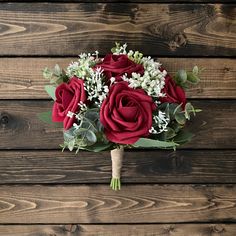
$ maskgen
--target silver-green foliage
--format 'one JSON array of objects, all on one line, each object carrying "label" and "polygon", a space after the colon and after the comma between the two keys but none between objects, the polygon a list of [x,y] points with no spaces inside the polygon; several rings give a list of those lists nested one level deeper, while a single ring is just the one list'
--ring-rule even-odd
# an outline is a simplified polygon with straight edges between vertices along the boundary
[{"label": "silver-green foliage", "polygon": [[77,117],[77,123],[78,123],[68,130],[64,131],[64,144],[62,145],[63,149],[67,147],[70,151],[74,150],[75,148],[76,152],[76,153],[80,150],[87,150],[97,152],[108,149],[110,146],[111,148],[111,143],[109,143],[105,137],[103,130],[103,126],[101,124],[99,117],[99,109],[97,108],[87,109],[82,115],[78,114]]},{"label": "silver-green foliage", "polygon": [[50,83],[50,84],[56,86],[64,82],[68,82],[69,78],[66,74],[64,70],[60,68],[60,67],[57,63],[53,69],[50,69],[46,67],[43,71],[43,77],[51,82]]}]

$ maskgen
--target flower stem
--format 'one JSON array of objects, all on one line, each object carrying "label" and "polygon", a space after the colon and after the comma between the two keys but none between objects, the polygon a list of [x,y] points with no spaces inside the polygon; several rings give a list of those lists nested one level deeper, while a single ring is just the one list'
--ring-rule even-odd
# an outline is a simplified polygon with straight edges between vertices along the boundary
[{"label": "flower stem", "polygon": [[121,183],[120,178],[112,178],[111,181],[110,185],[111,189],[116,191],[121,189]]}]

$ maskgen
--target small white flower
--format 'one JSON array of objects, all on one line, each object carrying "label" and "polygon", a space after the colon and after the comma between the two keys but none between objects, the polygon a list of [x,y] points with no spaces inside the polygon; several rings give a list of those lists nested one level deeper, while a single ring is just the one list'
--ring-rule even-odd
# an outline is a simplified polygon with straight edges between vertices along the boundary
[{"label": "small white flower", "polygon": [[79,129],[80,127],[78,124],[74,123],[73,122],[73,126],[75,129]]},{"label": "small white flower", "polygon": [[73,118],[74,114],[73,112],[69,111],[68,110],[67,117],[72,118]]},{"label": "small white flower", "polygon": [[113,77],[112,78],[111,76],[110,81],[112,85],[115,81],[115,78]]}]

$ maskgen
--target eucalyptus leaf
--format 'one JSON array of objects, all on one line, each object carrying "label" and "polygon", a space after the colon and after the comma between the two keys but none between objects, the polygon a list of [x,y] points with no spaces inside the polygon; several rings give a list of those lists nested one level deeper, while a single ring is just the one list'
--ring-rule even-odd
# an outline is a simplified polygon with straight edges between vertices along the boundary
[{"label": "eucalyptus leaf", "polygon": [[199,71],[199,70],[198,66],[194,66],[192,72],[194,73],[192,74],[198,75]]},{"label": "eucalyptus leaf", "polygon": [[167,131],[164,132],[165,138],[167,140],[173,138],[175,135],[176,137],[176,134],[174,130],[175,129],[173,129],[169,127],[167,127]]},{"label": "eucalyptus leaf", "polygon": [[181,144],[187,143],[187,142],[191,141],[191,140],[194,135],[190,132],[186,130],[182,130],[176,135],[178,136],[175,136],[173,140],[174,140],[174,142]]},{"label": "eucalyptus leaf", "polygon": [[85,117],[91,121],[94,122],[99,119],[99,113],[95,111],[88,110],[85,114]]},{"label": "eucalyptus leaf", "polygon": [[180,84],[184,84],[187,80],[187,74],[185,70],[182,69],[178,71],[176,77],[177,75],[177,80],[179,81],[176,81]]},{"label": "eucalyptus leaf", "polygon": [[95,133],[90,130],[89,129],[86,133],[86,135],[85,135],[88,141],[92,143],[96,143],[97,139]]},{"label": "eucalyptus leaf", "polygon": [[175,119],[175,115],[176,109],[177,109],[179,105],[175,103],[170,103],[169,106],[168,111],[169,109],[169,114],[168,115],[170,119],[170,120],[174,120]]},{"label": "eucalyptus leaf", "polygon": [[197,84],[200,80],[198,76],[190,72],[188,73],[187,74],[187,78],[188,82],[192,83],[193,84]]},{"label": "eucalyptus leaf", "polygon": [[133,144],[134,147],[138,147],[151,148],[176,148],[174,147],[178,146],[178,144],[174,142],[170,141],[162,141],[156,140],[145,138],[140,138],[137,142]]},{"label": "eucalyptus leaf", "polygon": [[68,149],[71,151],[73,151],[75,144],[75,140],[73,139],[74,140],[70,140],[68,143]]},{"label": "eucalyptus leaf", "polygon": [[186,118],[184,113],[176,113],[175,115],[175,119],[180,125],[184,125],[186,122]]},{"label": "eucalyptus leaf", "polygon": [[70,142],[70,141],[75,139],[74,129],[72,127],[71,129],[64,131],[64,134],[63,132],[65,142]]},{"label": "eucalyptus leaf", "polygon": [[95,144],[84,148],[82,149],[94,152],[100,152],[108,149],[111,148],[112,144],[111,143],[105,144],[101,143],[97,143]]},{"label": "eucalyptus leaf", "polygon": [[82,122],[80,127],[85,129],[90,130],[94,132],[97,132],[97,130],[94,123],[87,119],[84,119]]},{"label": "eucalyptus leaf", "polygon": [[59,65],[57,63],[54,68],[54,74],[58,77],[61,75],[62,71]]},{"label": "eucalyptus leaf", "polygon": [[178,133],[183,127],[183,125],[181,125],[177,122],[172,122],[171,127],[175,132],[176,133]]},{"label": "eucalyptus leaf", "polygon": [[99,121],[101,120],[98,120],[96,126],[97,124],[97,128],[99,132],[102,132],[104,127],[103,126],[101,122]]},{"label": "eucalyptus leaf", "polygon": [[56,87],[55,87],[51,85],[46,85],[45,88],[46,91],[51,98],[55,101],[56,99],[55,95]]},{"label": "eucalyptus leaf", "polygon": [[47,68],[46,67],[43,71],[43,77],[46,79],[50,80],[52,78],[53,74],[53,72],[52,72]]}]

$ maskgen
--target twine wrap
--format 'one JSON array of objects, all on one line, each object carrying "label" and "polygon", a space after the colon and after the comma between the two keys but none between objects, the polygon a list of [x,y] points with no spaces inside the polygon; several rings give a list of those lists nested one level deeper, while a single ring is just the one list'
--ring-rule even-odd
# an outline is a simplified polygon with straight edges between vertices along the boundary
[{"label": "twine wrap", "polygon": [[113,190],[120,190],[121,186],[120,178],[122,165],[124,150],[125,149],[121,146],[122,147],[111,150],[112,169],[112,176],[111,183],[110,185]]}]

